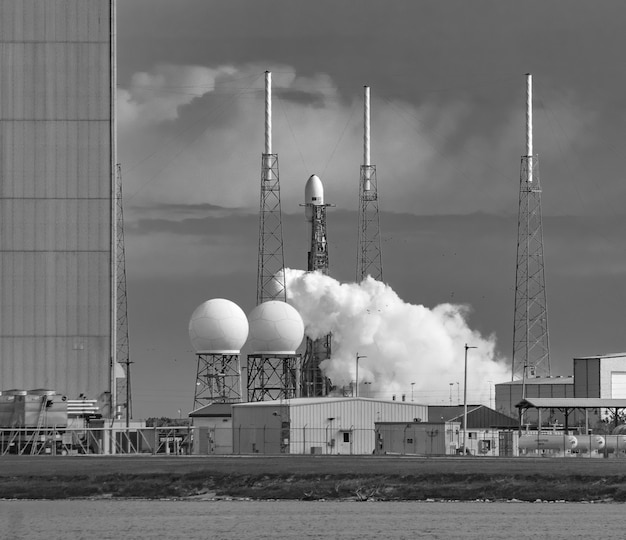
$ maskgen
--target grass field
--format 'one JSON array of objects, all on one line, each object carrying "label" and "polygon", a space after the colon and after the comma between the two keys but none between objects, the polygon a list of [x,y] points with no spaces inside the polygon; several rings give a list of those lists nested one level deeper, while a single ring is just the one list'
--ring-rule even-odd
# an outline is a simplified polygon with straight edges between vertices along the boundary
[{"label": "grass field", "polygon": [[151,498],[176,497],[236,497],[294,499],[424,500],[429,498],[460,500],[486,499],[626,501],[626,460],[577,458],[488,458],[466,457],[426,458],[402,456],[168,456],[55,456],[0,456],[0,498],[134,497]]}]

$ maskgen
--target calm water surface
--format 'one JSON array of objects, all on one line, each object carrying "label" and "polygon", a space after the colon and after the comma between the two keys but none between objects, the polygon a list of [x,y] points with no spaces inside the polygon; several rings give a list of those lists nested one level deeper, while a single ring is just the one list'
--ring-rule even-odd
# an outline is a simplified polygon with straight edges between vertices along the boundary
[{"label": "calm water surface", "polygon": [[542,538],[557,539],[626,538],[626,528],[623,517],[626,506],[619,504],[543,503],[524,503],[357,502],[243,501],[226,501],[64,500],[60,501],[0,501],[0,538],[4,540],[159,539],[164,538],[199,539],[297,539],[322,538],[342,540],[371,539],[459,539],[470,540]]}]

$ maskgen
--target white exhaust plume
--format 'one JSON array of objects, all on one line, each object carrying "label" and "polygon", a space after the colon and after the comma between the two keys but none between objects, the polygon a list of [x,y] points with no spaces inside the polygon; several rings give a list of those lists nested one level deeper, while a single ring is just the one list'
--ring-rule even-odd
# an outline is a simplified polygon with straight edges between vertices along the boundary
[{"label": "white exhaust plume", "polygon": [[480,400],[487,403],[489,394],[488,381],[496,383],[508,380],[510,368],[496,356],[494,335],[487,338],[469,328],[466,319],[470,308],[460,305],[442,304],[432,309],[404,302],[390,287],[369,277],[358,284],[352,283],[342,284],[330,277],[315,272],[287,269],[285,277],[290,303],[299,311],[305,324],[305,334],[313,339],[332,332],[332,358],[322,363],[322,371],[336,386],[345,386],[356,379],[356,355],[365,356],[359,362],[359,381],[361,389],[364,382],[371,383],[366,394],[389,398],[389,394],[410,394],[413,389],[415,401],[447,404],[452,390],[450,384],[455,383],[453,404],[458,404],[456,382],[463,381],[465,343],[477,347],[470,352],[468,363],[468,400],[473,403]]}]

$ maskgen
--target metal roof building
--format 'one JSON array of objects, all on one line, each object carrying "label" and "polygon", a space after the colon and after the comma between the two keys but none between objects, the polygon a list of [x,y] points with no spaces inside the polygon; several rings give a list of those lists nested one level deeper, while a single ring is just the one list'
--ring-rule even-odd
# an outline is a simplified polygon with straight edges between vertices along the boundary
[{"label": "metal roof building", "polygon": [[409,422],[427,420],[428,406],[410,402],[386,401],[364,398],[325,397],[321,398],[298,398],[289,400],[242,403],[233,405],[233,453],[351,454],[372,454],[375,448],[375,422]]},{"label": "metal roof building", "polygon": [[110,416],[114,397],[115,319],[113,315],[114,268],[112,227],[115,153],[114,134],[114,4],[112,0],[2,0],[0,7],[0,194],[0,389],[46,388],[75,399],[81,394],[96,400],[103,414]]}]

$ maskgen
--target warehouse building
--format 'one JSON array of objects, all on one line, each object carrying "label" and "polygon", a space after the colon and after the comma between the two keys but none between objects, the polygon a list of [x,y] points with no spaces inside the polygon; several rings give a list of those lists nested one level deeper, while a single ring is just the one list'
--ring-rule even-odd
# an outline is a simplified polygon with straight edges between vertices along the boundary
[{"label": "warehouse building", "polygon": [[[506,415],[519,417],[517,406],[524,399],[546,405],[541,415],[541,426],[563,427],[566,423],[570,429],[588,430],[601,421],[615,422],[614,414],[609,408],[597,406],[586,406],[594,403],[599,404],[603,402],[588,400],[626,399],[626,352],[613,354],[573,358],[573,375],[564,377],[529,377],[525,381],[517,380],[496,385],[496,410]],[[525,407],[522,421],[524,425],[536,427],[540,417],[538,409]],[[562,405],[556,406],[562,402],[569,404],[566,411]],[[555,407],[549,407],[550,400],[554,400]],[[566,422],[565,413],[569,416]]]},{"label": "warehouse building", "polygon": [[354,398],[330,397],[326,398],[301,398],[279,401],[242,403],[233,405],[233,453],[296,454],[372,454],[376,447],[375,422],[421,422],[428,418],[428,406],[410,402],[386,401],[358,397]]}]

